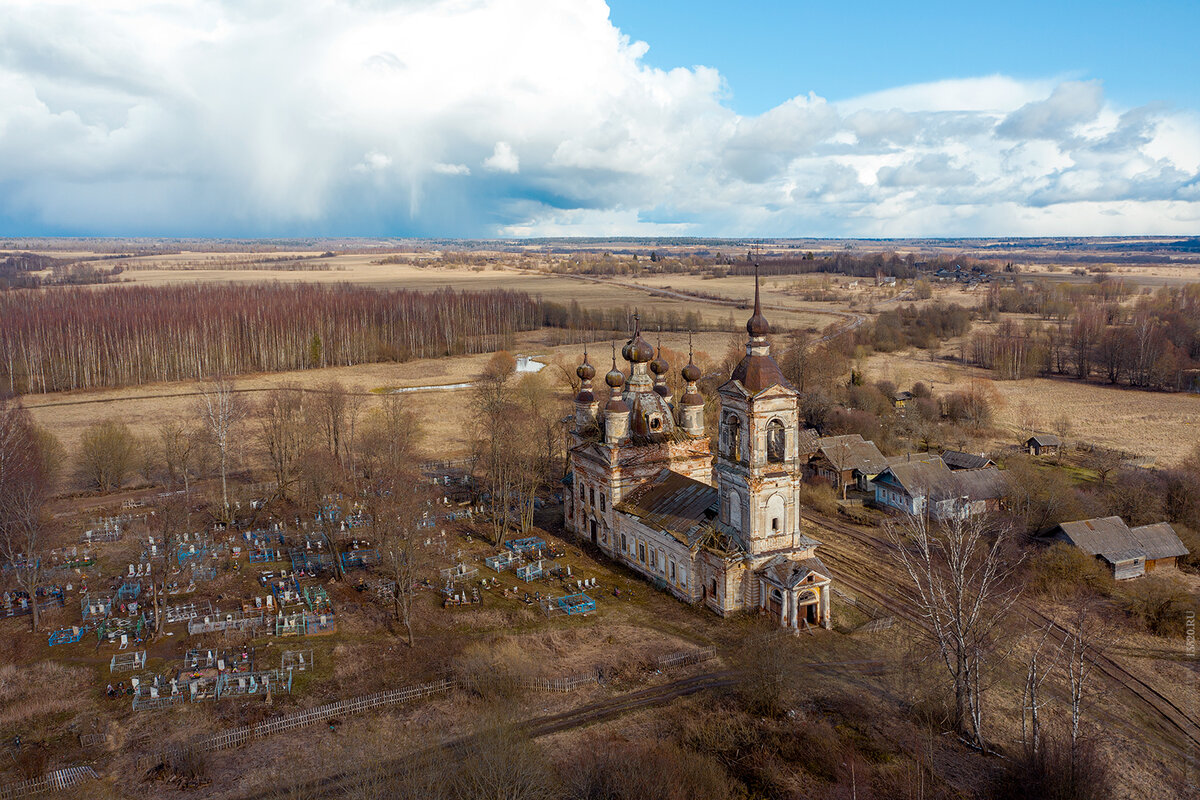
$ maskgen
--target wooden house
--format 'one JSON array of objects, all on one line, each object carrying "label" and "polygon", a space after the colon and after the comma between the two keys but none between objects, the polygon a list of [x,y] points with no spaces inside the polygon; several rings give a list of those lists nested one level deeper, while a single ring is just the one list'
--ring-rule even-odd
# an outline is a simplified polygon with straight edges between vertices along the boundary
[{"label": "wooden house", "polygon": [[1177,558],[1190,553],[1168,522],[1163,522],[1131,528],[1118,516],[1062,523],[1050,531],[1049,537],[1072,545],[1104,562],[1117,580],[1136,578],[1155,569],[1174,566]]}]

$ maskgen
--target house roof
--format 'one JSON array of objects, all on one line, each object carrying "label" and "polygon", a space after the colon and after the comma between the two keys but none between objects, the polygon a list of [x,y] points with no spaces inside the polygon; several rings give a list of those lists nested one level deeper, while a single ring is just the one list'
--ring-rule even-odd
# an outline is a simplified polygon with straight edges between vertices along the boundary
[{"label": "house roof", "polygon": [[930,461],[908,461],[891,465],[876,478],[877,482],[892,482],[897,484],[911,497],[930,496],[934,501],[963,496],[972,501],[997,499],[1006,495],[1008,490],[1007,480],[1001,471],[994,467],[981,468],[977,470],[951,471],[941,459]]},{"label": "house roof", "polygon": [[1119,516],[1108,517],[1062,523],[1057,528],[1056,538],[1063,538],[1089,555],[1098,555],[1111,562],[1130,559],[1129,552],[1135,552],[1150,560],[1187,555],[1189,551],[1182,543],[1169,523],[1162,522],[1130,529]]},{"label": "house roof", "polygon": [[888,461],[878,449],[874,442],[865,440],[858,434],[822,437],[819,441],[820,451],[835,469],[840,471],[849,470],[857,470],[868,475],[875,475],[888,467]]},{"label": "house roof", "polygon": [[1060,446],[1062,442],[1058,436],[1049,434],[1041,434],[1030,437],[1026,442],[1026,445],[1049,446]]},{"label": "house roof", "polygon": [[1158,559],[1172,557],[1180,557],[1188,555],[1189,551],[1168,522],[1160,522],[1153,524],[1132,528],[1132,532],[1137,538],[1148,559]]},{"label": "house roof", "polygon": [[993,461],[985,456],[961,451],[948,450],[941,453],[941,457],[944,463],[952,470],[973,470],[996,465]]},{"label": "house roof", "polygon": [[819,450],[820,435],[815,429],[809,428],[800,428],[798,432],[798,452],[801,456],[814,454]]},{"label": "house roof", "polygon": [[614,507],[619,511],[638,518],[646,525],[672,534],[691,545],[700,533],[700,528],[716,517],[718,494],[715,488],[678,473],[664,469],[653,478],[635,489]]}]

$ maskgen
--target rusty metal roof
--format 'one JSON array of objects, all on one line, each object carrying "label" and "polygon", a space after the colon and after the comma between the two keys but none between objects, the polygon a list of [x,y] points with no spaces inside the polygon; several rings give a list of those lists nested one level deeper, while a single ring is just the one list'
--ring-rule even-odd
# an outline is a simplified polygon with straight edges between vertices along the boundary
[{"label": "rusty metal roof", "polygon": [[715,488],[678,473],[664,469],[652,479],[638,487],[616,506],[616,510],[638,517],[646,526],[676,534],[690,545],[698,527],[714,519],[717,512],[717,492]]}]

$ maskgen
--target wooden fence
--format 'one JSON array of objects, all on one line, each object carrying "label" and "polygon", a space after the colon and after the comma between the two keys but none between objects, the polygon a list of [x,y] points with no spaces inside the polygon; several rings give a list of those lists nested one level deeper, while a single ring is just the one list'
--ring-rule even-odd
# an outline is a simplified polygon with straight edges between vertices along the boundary
[{"label": "wooden fence", "polygon": [[396,689],[339,701],[283,716],[258,725],[247,725],[195,740],[186,744],[139,758],[139,766],[150,766],[169,756],[189,751],[207,752],[239,746],[254,739],[318,723],[334,718],[362,712],[448,691],[457,685],[456,679],[449,678],[429,683]]},{"label": "wooden fence", "polygon": [[716,656],[716,648],[712,646],[702,648],[680,651],[662,656],[657,661],[659,668],[694,664],[706,662]]},{"label": "wooden fence", "polygon": [[94,779],[98,777],[95,771],[90,767],[71,767],[53,771],[42,777],[29,779],[16,783],[0,786],[0,800],[10,800],[53,791],[61,791],[75,786],[87,780]]}]

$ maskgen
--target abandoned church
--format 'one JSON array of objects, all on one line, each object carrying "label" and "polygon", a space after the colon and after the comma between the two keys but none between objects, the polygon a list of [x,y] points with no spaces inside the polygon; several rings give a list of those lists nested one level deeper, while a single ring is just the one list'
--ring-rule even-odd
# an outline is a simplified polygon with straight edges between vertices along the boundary
[{"label": "abandoned church", "polygon": [[586,358],[576,371],[583,383],[577,396],[564,507],[566,529],[594,542],[602,551],[683,600],[701,603],[722,616],[746,610],[772,614],[784,628],[830,627],[830,575],[815,553],[820,543],[806,533],[799,508],[803,466],[814,449],[815,433],[801,427],[800,395],[785,378],[770,351],[768,322],[762,313],[756,277],[754,311],[746,326],[749,335],[745,356],[719,389],[718,451],[714,460],[705,428],[705,401],[697,386],[702,374],[691,357],[682,371],[686,391],[675,403],[664,377],[670,367],[638,329],[620,351],[629,369],[619,370],[614,346],[612,370],[604,377],[610,392],[603,408],[591,385],[596,371]]}]

